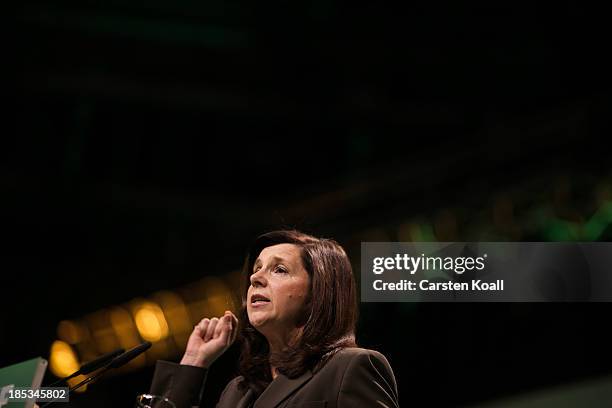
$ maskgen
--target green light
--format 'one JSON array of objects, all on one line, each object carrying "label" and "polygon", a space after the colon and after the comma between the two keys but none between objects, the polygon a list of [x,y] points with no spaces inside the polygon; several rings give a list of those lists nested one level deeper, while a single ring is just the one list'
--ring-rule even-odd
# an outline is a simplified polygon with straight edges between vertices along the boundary
[{"label": "green light", "polygon": [[585,239],[591,241],[595,241],[599,239],[604,231],[612,222],[612,202],[607,201],[602,204],[602,205],[586,224],[585,223],[584,229],[584,233]]},{"label": "green light", "polygon": [[543,232],[543,234],[548,241],[556,242],[573,241],[579,240],[580,238],[579,226],[575,223],[573,223],[558,219],[549,220]]}]

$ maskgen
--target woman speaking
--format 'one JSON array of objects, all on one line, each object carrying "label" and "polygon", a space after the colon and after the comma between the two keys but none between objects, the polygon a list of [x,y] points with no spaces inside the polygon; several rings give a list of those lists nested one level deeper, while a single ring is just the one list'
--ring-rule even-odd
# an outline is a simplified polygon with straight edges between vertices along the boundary
[{"label": "woman speaking", "polygon": [[257,237],[249,251],[244,266],[244,289],[242,293],[242,306],[239,320],[229,311],[219,318],[205,318],[194,328],[180,365],[158,360],[150,393],[165,396],[181,408],[199,406],[207,371],[213,362],[228,349],[237,336],[241,346],[238,376],[228,383],[220,397],[217,408],[311,408],[398,407],[397,385],[391,368],[386,358],[379,352],[357,347],[354,334],[357,317],[357,298],[355,281],[349,259],[341,246],[333,240],[316,238],[297,231],[274,231]]}]

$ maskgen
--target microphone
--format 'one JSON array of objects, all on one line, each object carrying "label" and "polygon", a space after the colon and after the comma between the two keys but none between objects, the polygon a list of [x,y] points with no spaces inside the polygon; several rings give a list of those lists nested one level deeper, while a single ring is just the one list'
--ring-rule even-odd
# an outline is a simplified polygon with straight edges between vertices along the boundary
[{"label": "microphone", "polygon": [[111,362],[104,366],[102,370],[101,370],[93,376],[89,377],[76,385],[70,388],[70,392],[75,390],[83,386],[96,379],[102,375],[109,370],[114,368],[118,368],[126,364],[130,361],[146,351],[152,346],[151,342],[146,341],[135,347],[114,358]]},{"label": "microphone", "polygon": [[125,353],[125,349],[121,348],[106,354],[102,356],[97,359],[87,363],[82,366],[80,370],[80,374],[84,374],[85,375],[90,373],[105,365],[109,361]]},{"label": "microphone", "polygon": [[47,386],[51,387],[56,385],[67,381],[81,374],[86,375],[98,369],[107,364],[107,363],[125,352],[124,348],[121,348],[105,354],[89,362],[82,365],[79,370],[76,371],[68,376],[62,378]]},{"label": "microphone", "polygon": [[152,346],[151,342],[146,341],[141,344],[131,349],[116,357],[112,360],[108,366],[108,369],[117,368],[121,367],[147,350]]},{"label": "microphone", "polygon": [[[95,380],[111,369],[118,368],[124,365],[146,351],[152,346],[151,342],[146,341],[115,357],[108,363],[106,363],[100,371],[94,375],[82,381],[69,389],[69,393]],[[46,407],[57,401],[51,401],[39,407],[41,408]]]}]

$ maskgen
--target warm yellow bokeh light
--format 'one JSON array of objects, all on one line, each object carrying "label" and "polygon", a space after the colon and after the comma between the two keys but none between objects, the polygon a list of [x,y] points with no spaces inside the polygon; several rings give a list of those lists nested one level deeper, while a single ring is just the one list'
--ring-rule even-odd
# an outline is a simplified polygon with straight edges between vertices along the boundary
[{"label": "warm yellow bokeh light", "polygon": [[184,302],[180,296],[173,292],[167,291],[162,291],[155,294],[153,297],[161,307],[169,327],[169,333],[173,338],[176,344],[179,348],[183,348],[187,341],[192,329],[190,314]]},{"label": "warm yellow bokeh light", "polygon": [[111,308],[110,313],[110,321],[121,347],[128,349],[140,344],[140,340],[138,332],[132,317],[125,308],[116,306],[118,307]]},{"label": "warm yellow bokeh light", "polygon": [[59,339],[60,339],[70,344],[76,344],[83,341],[84,335],[84,330],[80,326],[80,325],[72,321],[66,320],[62,320],[58,325],[57,332]]},{"label": "warm yellow bokeh light", "polygon": [[[88,377],[84,375],[78,375],[78,376],[69,380],[68,381],[68,386],[72,388],[83,381]],[[85,392],[87,389],[88,385],[86,384],[75,390],[75,392],[80,393]]]},{"label": "warm yellow bokeh light", "polygon": [[226,310],[230,310],[232,308],[231,303],[231,293],[228,287],[221,279],[214,277],[206,277],[197,284],[197,288],[202,300],[206,300],[207,304],[207,310],[206,312],[212,316],[222,316]]},{"label": "warm yellow bokeh light", "polygon": [[223,292],[210,297],[207,300],[209,309],[212,315],[220,317],[224,314],[225,310],[230,310],[231,308],[229,297],[230,296],[226,293]]},{"label": "warm yellow bokeh light", "polygon": [[142,338],[149,341],[154,342],[164,339],[168,336],[168,324],[160,307],[152,302],[144,302],[135,308],[134,319],[138,330]]},{"label": "warm yellow bokeh light", "polygon": [[64,377],[69,375],[78,370],[80,366],[78,359],[75,352],[69,344],[60,340],[55,340],[51,346],[49,365],[52,373],[58,377]]},{"label": "warm yellow bokeh light", "polygon": [[108,309],[103,309],[89,314],[85,318],[85,319],[95,345],[97,354],[109,353],[119,347],[119,343],[115,333],[110,323],[110,313]]}]

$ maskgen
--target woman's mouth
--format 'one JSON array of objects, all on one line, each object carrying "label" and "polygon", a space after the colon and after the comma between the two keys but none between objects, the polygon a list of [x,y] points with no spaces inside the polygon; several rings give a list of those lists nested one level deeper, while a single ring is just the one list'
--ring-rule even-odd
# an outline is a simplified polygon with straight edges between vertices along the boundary
[{"label": "woman's mouth", "polygon": [[251,296],[251,305],[254,307],[258,307],[266,305],[270,303],[270,300],[266,297],[262,295],[258,294],[255,294]]}]

